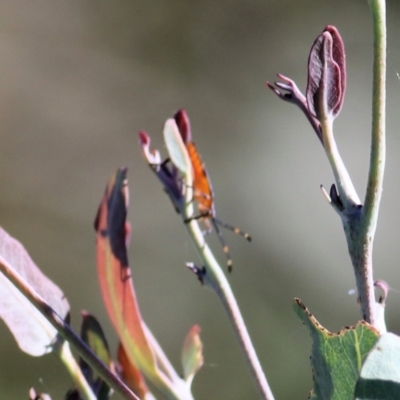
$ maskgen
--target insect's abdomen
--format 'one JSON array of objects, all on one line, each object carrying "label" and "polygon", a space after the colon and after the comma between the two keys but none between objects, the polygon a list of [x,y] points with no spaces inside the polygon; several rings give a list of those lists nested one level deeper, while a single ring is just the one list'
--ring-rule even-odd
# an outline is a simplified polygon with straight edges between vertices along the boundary
[{"label": "insect's abdomen", "polygon": [[198,205],[200,212],[206,212],[213,213],[213,191],[210,180],[204,165],[196,148],[194,142],[190,142],[186,144],[187,150],[192,164],[194,175],[193,187],[194,193],[194,198],[198,203]]}]

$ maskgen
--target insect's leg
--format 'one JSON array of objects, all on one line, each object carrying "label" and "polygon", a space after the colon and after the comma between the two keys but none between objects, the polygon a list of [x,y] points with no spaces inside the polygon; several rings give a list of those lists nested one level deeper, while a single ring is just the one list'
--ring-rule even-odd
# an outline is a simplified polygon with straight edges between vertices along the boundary
[{"label": "insect's leg", "polygon": [[212,231],[212,227],[209,220],[213,218],[212,217],[211,215],[208,211],[206,212],[200,212],[200,214],[193,216],[190,217],[184,220],[184,223],[188,223],[192,221],[193,220],[197,220],[201,221],[202,220],[206,226],[207,230],[202,232],[205,236],[211,233]]},{"label": "insect's leg", "polygon": [[198,214],[200,215],[192,216],[184,220],[184,223],[189,223],[193,220],[199,220],[205,217],[204,216],[203,214],[202,214]]},{"label": "insect's leg", "polygon": [[251,236],[247,233],[238,228],[231,225],[217,218],[214,218],[213,220],[215,224],[213,225],[217,224],[231,231],[236,234],[243,236],[244,238],[250,242],[252,240]]},{"label": "insect's leg", "polygon": [[232,270],[233,263],[231,257],[229,248],[222,233],[219,228],[218,224],[214,218],[211,219],[211,220],[219,239],[221,244],[222,244],[223,250],[226,256],[227,260],[228,273],[229,272],[233,271]]},{"label": "insect's leg", "polygon": [[205,217],[203,222],[206,228],[206,230],[202,231],[203,236],[206,236],[212,233],[213,227],[212,229],[212,224],[210,222],[211,217]]}]

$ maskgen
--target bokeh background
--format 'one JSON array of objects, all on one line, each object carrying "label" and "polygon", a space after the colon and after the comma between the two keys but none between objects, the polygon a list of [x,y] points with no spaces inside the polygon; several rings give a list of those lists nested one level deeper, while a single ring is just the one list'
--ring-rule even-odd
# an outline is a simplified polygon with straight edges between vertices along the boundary
[{"label": "bokeh background", "polygon": [[[305,118],[296,108],[278,100],[263,84],[279,72],[293,78],[304,91],[308,53],[312,42],[328,23],[339,27],[347,50],[348,86],[344,109],[335,124],[337,141],[360,196],[364,198],[369,156],[372,42],[371,23],[367,0],[247,0],[202,0],[35,1],[15,0],[0,3],[0,224],[23,243],[41,269],[63,289],[71,305],[73,327],[79,330],[80,310],[88,310],[100,319],[114,351],[117,342],[104,310],[95,273],[93,218],[108,179],[118,166],[128,166],[131,201],[129,216],[133,229],[129,255],[143,316],[178,368],[183,337],[193,323],[201,324],[205,364],[193,383],[196,399],[257,399],[257,394],[224,312],[212,292],[203,288],[184,266],[185,261],[199,261],[181,221],[143,159],[137,141],[138,129],[145,129],[163,154],[162,125],[178,108],[185,107],[191,119],[194,138],[212,176],[219,217],[252,233],[252,244],[227,232],[235,267],[229,278],[265,371],[277,399],[305,399],[312,384],[309,335],[292,310],[292,298],[299,296],[324,326],[335,332],[360,319],[355,297],[347,294],[355,285],[341,224],[318,190],[322,182],[328,189],[334,180],[321,146]],[[375,277],[387,280],[393,288],[400,288],[400,215],[399,211],[400,97],[400,2],[388,0],[388,156],[384,192],[375,249]],[[60,400],[72,383],[61,363],[52,355],[36,359],[21,353],[3,323],[0,327],[0,398],[25,399],[30,385]],[[400,295],[393,291],[387,305],[388,329],[400,333]],[[226,261],[217,241],[212,236],[209,240],[222,264]]]}]

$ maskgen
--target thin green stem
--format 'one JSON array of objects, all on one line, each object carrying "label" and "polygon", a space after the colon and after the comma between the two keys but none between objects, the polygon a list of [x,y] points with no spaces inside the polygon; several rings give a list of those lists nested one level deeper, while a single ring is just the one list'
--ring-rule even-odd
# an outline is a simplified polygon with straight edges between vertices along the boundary
[{"label": "thin green stem", "polygon": [[355,205],[360,204],[360,201],[349,174],[344,164],[337,147],[333,133],[333,129],[332,118],[328,117],[323,119],[321,117],[321,124],[323,139],[323,145],[332,169],[341,199],[345,206],[352,207]]},{"label": "thin green stem", "polygon": [[[371,295],[373,294],[372,247],[377,224],[380,203],[382,192],[386,151],[385,137],[386,101],[386,8],[384,0],[368,0],[372,16],[374,37],[373,91],[372,114],[372,133],[371,144],[370,165],[367,188],[364,204],[364,214],[360,240],[360,246],[363,250],[360,267],[363,267],[366,271],[366,277]],[[368,320],[373,326],[376,322],[375,317],[373,314]]]},{"label": "thin green stem", "polygon": [[[59,333],[63,339],[69,342],[82,358],[101,376],[103,380],[119,394],[122,399],[133,400],[140,400],[115,374],[113,374],[106,366],[91,350],[71,328],[51,307],[43,298],[34,291],[31,287],[14,269],[6,260],[0,256],[0,272],[4,274],[20,291],[43,315]],[[92,400],[96,398],[92,392],[93,396],[84,400]]]},{"label": "thin green stem", "polygon": [[338,210],[345,232],[349,253],[352,263],[359,297],[361,306],[362,318],[368,322],[374,325],[375,317],[375,302],[372,269],[372,246],[364,246],[362,239],[363,216],[359,198],[355,190],[350,177],[337,148],[333,133],[332,122],[330,118],[321,118],[321,124],[323,135],[323,144],[334,174],[343,208]]},{"label": "thin green stem", "polygon": [[[233,293],[224,273],[204,239],[204,236],[197,221],[193,219],[186,224],[191,238],[202,261],[206,268],[207,279],[223,306],[232,325],[235,334],[242,349],[251,374],[254,379],[261,398],[265,400],[275,400],[259,361],[243,318]],[[187,189],[185,195],[185,207],[182,211],[183,219],[188,221],[193,215],[193,189],[193,180],[191,168],[188,168],[185,172],[185,185]]]},{"label": "thin green stem", "polygon": [[92,390],[84,376],[76,360],[73,356],[68,342],[67,341],[63,341],[60,347],[56,350],[61,360],[65,366],[73,380],[80,394],[83,395],[85,400],[96,400],[96,396],[94,395]]},{"label": "thin green stem", "polygon": [[382,190],[385,162],[386,149],[385,142],[386,78],[386,25],[385,0],[369,0],[373,20],[374,40],[373,88],[372,115],[372,138],[371,143],[370,166],[367,189],[364,206],[365,222],[365,230],[373,237],[376,227]]}]

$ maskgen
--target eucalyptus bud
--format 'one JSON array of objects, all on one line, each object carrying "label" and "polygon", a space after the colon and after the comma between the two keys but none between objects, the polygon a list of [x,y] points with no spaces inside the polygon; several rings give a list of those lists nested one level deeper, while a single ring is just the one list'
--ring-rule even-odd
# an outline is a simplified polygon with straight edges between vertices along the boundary
[{"label": "eucalyptus bud", "polygon": [[335,27],[328,25],[315,41],[311,49],[308,62],[308,81],[306,93],[308,108],[311,114],[319,120],[323,118],[335,118],[339,113],[343,104],[346,85],[346,78],[345,55],[343,42],[339,33]]}]

